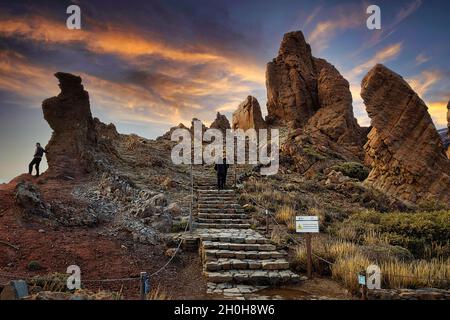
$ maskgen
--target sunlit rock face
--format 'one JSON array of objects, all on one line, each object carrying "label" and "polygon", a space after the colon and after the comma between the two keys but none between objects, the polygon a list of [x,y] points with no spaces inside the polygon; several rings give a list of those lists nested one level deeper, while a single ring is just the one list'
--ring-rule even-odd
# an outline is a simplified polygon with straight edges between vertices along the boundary
[{"label": "sunlit rock face", "polygon": [[317,132],[332,141],[347,147],[356,155],[362,155],[362,146],[366,140],[364,134],[353,115],[352,100],[348,82],[344,79],[337,69],[325,60],[312,57],[310,46],[306,42],[302,33],[298,31],[285,34],[280,47],[278,56],[271,62],[267,63],[266,78],[267,96],[268,100],[267,105],[268,115],[266,120],[269,125],[286,126],[292,128],[305,128],[306,131]]},{"label": "sunlit rock face", "polygon": [[233,113],[232,126],[234,130],[238,129],[247,130],[251,128],[256,130],[266,128],[266,124],[262,116],[261,109],[257,99],[252,96],[248,96],[245,101],[240,104],[237,110]]},{"label": "sunlit rock face", "polygon": [[402,77],[382,65],[377,65],[363,78],[361,95],[364,100],[373,127],[368,136],[368,141],[365,146],[366,157],[372,168],[366,183],[390,195],[415,203],[422,201],[440,201],[450,203],[450,162],[446,156],[442,142],[424,103]]}]

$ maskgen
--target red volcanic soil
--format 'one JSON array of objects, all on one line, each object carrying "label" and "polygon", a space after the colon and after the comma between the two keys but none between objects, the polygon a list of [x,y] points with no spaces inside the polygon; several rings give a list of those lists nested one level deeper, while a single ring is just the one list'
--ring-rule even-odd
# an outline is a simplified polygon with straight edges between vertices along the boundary
[{"label": "red volcanic soil", "polygon": [[[47,200],[52,198],[61,200],[73,186],[76,182],[64,182],[51,180],[43,183],[45,175],[38,179],[24,175],[9,183],[0,185],[0,242],[5,242],[17,247],[19,250],[4,244],[0,244],[0,284],[13,279],[21,279],[56,272],[64,273],[69,265],[78,265],[81,269],[82,282],[84,287],[95,291],[99,290],[122,291],[124,298],[129,299],[135,299],[139,297],[139,280],[108,282],[83,282],[83,280],[93,280],[138,277],[140,272],[146,271],[150,274],[156,271],[167,262],[168,258],[164,254],[166,248],[162,245],[156,246],[134,243],[126,234],[115,237],[107,235],[104,231],[107,226],[100,226],[92,228],[50,226],[36,217],[29,218],[24,216],[20,209],[14,203],[14,188],[19,179],[33,180],[39,187]],[[180,259],[176,259],[169,266],[150,280],[152,288],[158,286],[173,299],[206,299],[206,284],[202,274],[202,266],[197,252],[183,252]],[[37,271],[29,271],[27,267],[30,261],[37,261],[44,269]]]}]

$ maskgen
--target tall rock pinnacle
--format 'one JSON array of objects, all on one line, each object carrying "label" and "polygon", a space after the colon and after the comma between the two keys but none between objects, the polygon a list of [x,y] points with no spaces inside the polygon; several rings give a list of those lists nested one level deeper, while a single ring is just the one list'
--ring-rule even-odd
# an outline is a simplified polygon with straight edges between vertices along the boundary
[{"label": "tall rock pinnacle", "polygon": [[404,200],[415,203],[422,201],[435,200],[450,203],[450,161],[446,156],[442,142],[424,103],[401,76],[380,64],[374,67],[364,78],[361,85],[362,89],[361,95],[364,100],[373,127],[368,136],[368,141],[365,146],[366,156],[372,167],[366,183],[389,194]]},{"label": "tall rock pinnacle", "polygon": [[278,56],[271,62],[267,63],[266,78],[268,115],[266,119],[269,124],[285,126],[292,128],[304,128],[310,131],[317,131],[338,144],[347,146],[357,154],[362,154],[362,146],[364,142],[364,135],[353,114],[352,99],[348,83],[342,76],[337,69],[325,60],[312,57],[310,46],[306,42],[302,32],[298,31],[285,34],[280,47]]}]

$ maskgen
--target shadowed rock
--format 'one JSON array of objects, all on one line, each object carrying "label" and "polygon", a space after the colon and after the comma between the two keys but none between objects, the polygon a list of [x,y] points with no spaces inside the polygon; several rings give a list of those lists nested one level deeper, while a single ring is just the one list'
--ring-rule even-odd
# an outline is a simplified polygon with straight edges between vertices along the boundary
[{"label": "shadowed rock", "polygon": [[210,128],[214,129],[218,129],[222,131],[222,132],[226,132],[227,129],[231,129],[230,123],[229,122],[225,115],[220,114],[220,112],[217,112],[216,118],[211,125]]},{"label": "shadowed rock", "polygon": [[[447,115],[447,123],[448,121],[447,130],[448,139],[450,142],[450,100],[447,105],[447,110],[448,108]],[[447,156],[450,160],[450,146],[449,144],[447,151]]]},{"label": "shadowed rock", "polygon": [[365,146],[366,157],[372,168],[366,183],[388,194],[414,203],[426,200],[436,200],[448,203],[450,199],[450,162],[446,157],[442,142],[424,103],[405,81],[397,74],[382,65],[377,65],[363,78],[361,95],[364,100],[373,127],[368,136],[368,141]]},{"label": "shadowed rock", "polygon": [[58,96],[47,99],[42,103],[43,113],[45,119],[53,130],[51,139],[46,147],[48,152],[47,157],[50,173],[62,173],[70,175],[87,172],[92,172],[95,168],[95,160],[94,153],[100,149],[104,148],[111,149],[108,142],[117,137],[118,135],[114,125],[106,125],[102,123],[97,119],[93,119],[91,112],[88,92],[83,89],[81,77],[66,73],[59,72],[54,75],[59,81],[59,86],[61,91]]}]

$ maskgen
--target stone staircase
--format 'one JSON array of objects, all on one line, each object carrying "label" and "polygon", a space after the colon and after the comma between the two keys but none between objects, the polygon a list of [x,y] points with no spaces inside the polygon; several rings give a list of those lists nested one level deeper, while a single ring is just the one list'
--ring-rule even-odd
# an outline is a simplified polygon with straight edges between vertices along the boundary
[{"label": "stone staircase", "polygon": [[289,270],[289,263],[286,259],[287,252],[277,250],[275,246],[266,238],[258,232],[252,229],[250,220],[244,210],[238,203],[236,191],[228,186],[234,184],[234,174],[229,171],[226,190],[216,190],[216,178],[214,170],[203,168],[204,170],[194,177],[194,182],[197,189],[197,201],[194,213],[195,220],[194,224],[195,234],[200,238],[200,252],[204,269],[204,274],[208,282],[208,293],[222,294],[233,297],[238,298],[247,293],[252,293],[268,286],[275,286],[299,281],[299,276]]}]

